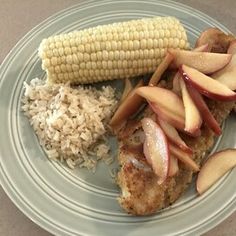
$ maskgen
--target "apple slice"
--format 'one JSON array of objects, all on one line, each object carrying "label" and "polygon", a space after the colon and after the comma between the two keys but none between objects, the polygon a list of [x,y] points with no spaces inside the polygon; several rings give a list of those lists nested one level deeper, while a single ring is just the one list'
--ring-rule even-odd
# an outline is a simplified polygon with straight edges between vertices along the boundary
[{"label": "apple slice", "polygon": [[179,171],[178,160],[175,156],[171,155],[170,154],[169,169],[168,176],[171,177],[175,176],[178,172]]},{"label": "apple slice", "polygon": [[225,53],[226,53],[227,50],[230,42],[235,39],[233,35],[228,35],[216,28],[209,28],[204,31],[201,34],[196,43],[195,47],[198,47],[207,43],[209,44],[209,48],[210,47],[212,52]]},{"label": "apple slice", "polygon": [[227,65],[230,61],[233,55],[229,54],[214,53],[206,52],[201,52],[191,51],[176,49],[168,49],[169,54],[170,53],[174,56],[174,60],[172,64],[173,69],[174,68],[178,68],[183,64],[187,65],[196,69],[202,72],[202,73],[209,74],[213,73],[221,69]]},{"label": "apple slice", "polygon": [[220,126],[210,111],[201,94],[194,88],[191,85],[187,84],[186,83],[187,90],[188,90],[191,97],[198,108],[198,109],[200,112],[203,120],[209,128],[213,130],[213,131],[216,135],[220,135],[221,134],[221,130]]},{"label": "apple slice", "polygon": [[166,56],[165,57],[157,68],[156,71],[155,71],[150,79],[149,84],[151,86],[156,86],[159,81],[160,81],[161,77],[168,67],[173,60],[174,59],[172,55],[171,54],[167,52]]},{"label": "apple slice", "polygon": [[226,173],[234,167],[236,166],[236,149],[227,149],[222,151],[215,153],[209,157],[209,158],[203,165],[198,175],[196,183],[196,188],[198,193],[201,194],[205,192],[207,190],[215,183]]},{"label": "apple slice", "polygon": [[172,112],[179,116],[184,118],[184,106],[182,101],[180,97],[178,96],[173,92],[167,89],[158,87],[148,86],[144,86],[136,89],[136,93],[142,97],[144,97],[147,101],[155,104],[159,106],[160,107],[162,107],[170,112]]},{"label": "apple slice", "polygon": [[[236,54],[233,54],[232,58],[228,65],[219,71],[216,71],[218,72],[212,74],[211,77],[221,83],[225,85],[232,90],[236,90]],[[235,50],[236,52],[236,49],[234,49],[232,48],[236,46],[230,46],[232,47],[228,49],[232,51]]]},{"label": "apple slice", "polygon": [[[173,86],[172,91],[176,93],[176,94],[180,96],[181,95],[181,91],[179,83],[179,78],[182,76],[178,73],[180,72],[177,72],[174,77],[173,80]],[[193,51],[198,52],[205,52],[209,51],[209,46],[207,43],[205,44],[193,49]]]},{"label": "apple slice", "polygon": [[133,88],[131,81],[127,78],[124,80],[124,88],[120,101],[121,102],[124,100]]},{"label": "apple slice", "polygon": [[141,86],[143,86],[143,80],[140,80],[133,90],[129,93],[123,101],[118,108],[110,121],[110,124],[114,129],[122,125],[123,121],[124,122],[132,115],[136,112],[137,112],[140,107],[144,101],[143,98],[136,94],[136,93],[135,89]]},{"label": "apple slice", "polygon": [[185,131],[190,132],[188,133],[195,134],[200,128],[202,123],[202,119],[199,111],[192,99],[186,87],[185,83],[181,77],[179,80],[179,82],[181,89],[183,102],[185,109]]},{"label": "apple slice", "polygon": [[186,145],[186,144],[179,135],[177,131],[174,127],[164,120],[159,117],[161,116],[157,116],[157,120],[160,126],[166,135],[169,140],[173,143],[179,147],[184,151],[189,153],[193,153],[192,152],[191,148]]},{"label": "apple slice", "polygon": [[168,142],[166,137],[163,131],[156,122],[149,118],[143,118],[141,121],[143,130],[144,130],[145,135],[144,148],[144,154],[147,159],[148,163],[152,166],[154,173],[159,177],[158,182],[158,184],[162,184],[166,179],[168,175],[169,167],[169,153]]},{"label": "apple slice", "polygon": [[170,143],[169,142],[169,147],[170,153],[180,160],[182,162],[193,171],[195,172],[199,171],[199,167],[191,157],[191,154],[185,152],[178,147]]},{"label": "apple slice", "polygon": [[236,40],[235,40],[231,41],[231,42],[228,48],[227,53],[230,54],[236,54]]},{"label": "apple slice", "polygon": [[180,73],[185,81],[190,84],[195,88],[202,94],[214,100],[225,101],[236,101],[236,93],[234,92],[226,86],[206,75],[202,73],[195,69],[185,65],[180,66]]},{"label": "apple slice", "polygon": [[181,96],[181,89],[179,83],[179,79],[181,76],[179,72],[177,72],[174,77],[172,82],[173,84],[172,91],[178,95],[179,96]]},{"label": "apple slice", "polygon": [[174,127],[179,130],[184,131],[185,123],[184,117],[181,116],[177,114],[173,111],[170,111],[168,110],[164,107],[158,106],[157,104],[149,102],[149,104],[151,108],[161,119],[166,121]]},{"label": "apple slice", "polygon": [[230,43],[227,53],[229,53],[233,55],[231,60],[228,65],[219,71],[215,73],[212,74],[211,77],[223,84],[225,85],[232,90],[236,90],[236,40],[235,40]]}]

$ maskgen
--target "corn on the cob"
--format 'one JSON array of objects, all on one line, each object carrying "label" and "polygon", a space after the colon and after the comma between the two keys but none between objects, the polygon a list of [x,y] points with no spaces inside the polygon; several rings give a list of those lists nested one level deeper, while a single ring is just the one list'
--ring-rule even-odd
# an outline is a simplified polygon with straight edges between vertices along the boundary
[{"label": "corn on the cob", "polygon": [[53,83],[64,83],[69,81],[73,84],[82,84],[108,80],[115,79],[120,79],[133,77],[153,72],[160,63],[166,52],[167,48],[177,48],[186,49],[188,45],[186,33],[183,27],[177,19],[172,17],[155,17],[116,23],[95,27],[79,31],[53,36],[43,40],[39,48],[39,55],[42,60],[42,67],[47,73],[48,82]]}]

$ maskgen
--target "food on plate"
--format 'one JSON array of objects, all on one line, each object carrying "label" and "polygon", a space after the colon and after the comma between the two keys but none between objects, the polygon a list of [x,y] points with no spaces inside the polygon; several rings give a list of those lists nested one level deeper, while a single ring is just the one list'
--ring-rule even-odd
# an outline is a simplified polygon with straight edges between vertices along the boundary
[{"label": "food on plate", "polygon": [[120,101],[121,102],[126,98],[129,93],[133,88],[133,86],[130,80],[131,79],[127,79],[127,77],[124,81],[124,87],[122,95]]},{"label": "food on plate", "polygon": [[175,176],[178,172],[179,170],[178,160],[175,156],[171,155],[170,154],[169,165],[169,169],[168,176],[171,177]]},{"label": "food on plate", "polygon": [[236,93],[230,89],[225,85],[219,82],[195,69],[185,65],[180,66],[180,72],[185,81],[188,83],[202,94],[212,99],[222,101],[235,101],[236,97]]},{"label": "food on plate", "polygon": [[235,38],[234,36],[230,34],[226,34],[219,29],[215,28],[209,28],[204,31],[201,34],[196,42],[195,47],[198,47],[206,44],[206,42],[209,46],[209,47],[212,52],[222,53],[226,53],[229,47],[229,45]]},{"label": "food on plate", "polygon": [[180,87],[181,89],[183,102],[184,106],[185,114],[185,126],[184,130],[189,133],[193,135],[200,132],[199,131],[199,130],[202,124],[202,119],[199,111],[197,107],[191,97],[186,87],[185,83],[182,78],[179,78]]},{"label": "food on plate", "polygon": [[192,98],[201,114],[202,119],[206,124],[216,135],[220,135],[222,131],[221,130],[220,126],[210,111],[208,107],[201,94],[194,88],[190,85],[186,84],[186,86],[188,90],[191,97]]},{"label": "food on plate", "polygon": [[191,51],[176,49],[168,49],[168,52],[174,56],[174,59],[172,65],[173,68],[178,68],[183,64],[188,65],[186,66],[192,67],[205,74],[210,74],[219,70],[226,66],[230,61],[233,55],[229,54],[215,53],[207,52]]},{"label": "food on plate", "polygon": [[231,169],[236,166],[236,150],[234,149],[227,149],[215,153],[209,157],[205,163],[203,165],[198,175],[196,183],[196,188],[199,194],[203,193],[207,190],[219,179]]},{"label": "food on plate", "polygon": [[[127,212],[134,215],[149,215],[175,202],[184,192],[192,180],[193,175],[199,172],[197,183],[197,191],[201,194],[228,170],[236,165],[233,155],[236,151],[232,149],[213,154],[201,168],[204,158],[214,144],[215,135],[221,135],[221,125],[235,106],[236,94],[232,88],[235,63],[235,41],[231,35],[227,35],[216,29],[209,29],[202,33],[194,49],[190,52],[185,30],[178,19],[171,17],[154,17],[100,26],[51,37],[42,41],[39,48],[39,55],[42,60],[42,67],[46,72],[47,80],[34,79],[29,84],[25,83],[25,91],[23,99],[23,109],[36,133],[49,158],[64,161],[72,168],[79,166],[94,170],[98,159],[102,159],[108,163],[112,160],[106,138],[112,129],[118,140],[118,157],[120,168],[117,177],[117,183],[121,190],[118,200],[122,208]],[[98,88],[86,84],[122,78],[125,83],[123,94],[119,103],[115,89],[110,86]],[[212,173],[211,169],[217,169],[216,173]],[[131,82],[130,78],[137,78]]]},{"label": "food on plate", "polygon": [[181,96],[181,90],[179,82],[179,79],[181,76],[179,72],[176,72],[175,76],[173,78],[173,82],[172,91],[178,95]]},{"label": "food on plate", "polygon": [[232,40],[234,41],[231,41],[227,51],[227,53],[231,54],[235,54],[236,52],[236,40]]},{"label": "food on plate", "polygon": [[176,48],[187,49],[189,46],[185,30],[179,20],[173,17],[153,17],[127,21],[128,22],[120,22],[102,26],[99,26],[65,34],[53,36],[43,40],[39,48],[39,55],[42,60],[42,67],[47,73],[47,80],[51,83],[65,83],[69,81],[74,84],[84,84],[108,80],[129,78],[154,72],[164,57],[168,48]]},{"label": "food on plate", "polygon": [[[151,86],[144,86],[136,89],[136,94],[141,95],[139,96],[143,97],[149,102],[156,105],[157,106],[162,107],[166,110],[173,113],[177,116],[184,117],[184,107],[183,102],[180,97],[179,97],[174,93],[170,90],[163,88]],[[164,99],[159,99],[161,98],[166,98]]]},{"label": "food on plate", "polygon": [[[170,90],[164,88],[149,86],[144,86],[137,89],[136,88],[136,93],[147,100],[152,108],[162,119],[166,120],[177,129],[183,130],[184,128],[185,112],[183,102],[180,97]],[[158,99],[160,98],[166,98],[164,99]]]},{"label": "food on plate", "polygon": [[148,163],[151,165],[154,172],[159,178],[158,180],[158,184],[162,184],[166,179],[168,175],[169,169],[169,162],[170,156],[169,152],[168,141],[165,134],[158,124],[150,118],[145,117],[141,121],[143,132],[144,130],[145,140],[143,146],[143,152],[146,158]]},{"label": "food on plate", "polygon": [[[181,90],[179,82],[179,77],[181,77],[180,73],[178,72],[177,71],[173,79],[173,85],[172,92],[173,90],[176,94],[180,95],[181,94]],[[210,48],[209,47],[208,43],[204,44],[200,46],[193,49],[193,51],[198,52],[208,52]]]},{"label": "food on plate", "polygon": [[165,107],[159,106],[154,103],[152,103],[150,102],[149,104],[153,111],[162,119],[166,121],[174,127],[179,130],[184,131],[185,123],[185,117],[178,114],[176,114],[174,109],[170,110],[165,109]]},{"label": "food on plate", "polygon": [[183,151],[183,150],[176,146],[172,144],[169,145],[170,153],[173,155],[183,163],[187,166],[186,167],[194,172],[200,171],[199,170],[199,165],[194,162],[196,161],[192,160],[192,153],[187,153]]},{"label": "food on plate", "polygon": [[187,153],[192,153],[192,151],[186,144],[180,136],[177,130],[165,120],[161,119],[161,118],[159,115],[157,118],[157,121],[160,126],[163,130],[169,140],[173,143],[178,146],[184,151],[189,152]]},{"label": "food on plate", "polygon": [[193,51],[198,52],[209,52],[210,51],[210,47],[208,43],[204,44],[199,46],[200,47],[195,47],[193,50]]},{"label": "food on plate", "polygon": [[45,148],[46,153],[50,159],[65,162],[71,169],[77,166],[87,168],[93,171],[96,169],[97,160],[102,159],[106,162],[111,162],[110,148],[106,141],[106,135],[108,130],[107,126],[112,115],[116,107],[117,101],[115,95],[115,91],[111,86],[104,87],[100,90],[93,87],[85,88],[81,86],[73,88],[68,85],[59,84],[49,85],[45,84],[45,81],[38,79],[33,79],[29,84],[25,83],[25,89],[24,96],[22,100],[23,104],[22,108],[39,139],[39,143]]},{"label": "food on plate", "polygon": [[[42,67],[46,72],[46,81],[33,80],[29,85],[25,84],[26,89],[23,101],[23,108],[37,134],[42,146],[44,146],[49,157],[63,161],[65,160],[70,167],[77,166],[87,166],[87,158],[95,167],[94,155],[97,144],[101,142],[98,152],[98,159],[103,154],[102,149],[106,150],[103,156],[107,156],[109,151],[107,145],[102,140],[106,139],[106,135],[110,130],[107,118],[113,115],[109,122],[112,127],[118,129],[122,124],[122,119],[126,119],[135,112],[143,102],[142,98],[132,91],[131,85],[127,83],[127,88],[118,110],[113,114],[118,101],[114,94],[114,90],[108,86],[97,90],[91,87],[84,88],[80,86],[74,88],[73,84],[84,84],[114,79],[125,79],[139,75],[143,75],[154,71],[164,58],[169,47],[185,49],[189,47],[185,30],[178,19],[171,17],[153,17],[155,18],[140,19],[100,26],[60,35],[53,36],[43,40],[39,47],[39,56],[42,60]],[[163,60],[163,71],[167,68],[172,57],[168,56],[170,60]],[[154,85],[160,76],[158,72],[152,80]],[[142,79],[135,87],[143,86]],[[54,123],[58,121],[58,125],[62,126],[54,128]]]},{"label": "food on plate", "polygon": [[118,129],[122,126],[124,121],[126,121],[127,118],[132,115],[139,109],[143,102],[143,99],[135,93],[135,90],[136,89],[141,86],[143,86],[143,80],[140,80],[135,87],[135,88],[133,91],[132,89],[129,93],[121,103],[117,110],[116,111],[113,115],[110,121],[110,125],[114,128],[112,129]]},{"label": "food on plate", "polygon": [[232,58],[230,62],[222,69],[212,74],[211,77],[216,80],[225,85],[232,90],[236,90],[236,41],[232,41],[227,52],[232,54]]},{"label": "food on plate", "polygon": [[155,71],[150,79],[148,84],[151,86],[156,86],[161,79],[161,78],[163,74],[167,69],[174,58],[171,54],[167,52],[166,56],[165,57]]},{"label": "food on plate", "polygon": [[[157,184],[158,176],[153,172],[144,155],[140,150],[140,145],[144,141],[140,138],[139,143],[137,139],[132,137],[137,132],[141,130],[138,130],[125,139],[119,139],[119,156],[118,156],[121,168],[118,174],[117,182],[121,189],[121,194],[119,198],[119,202],[123,209],[127,212],[134,215],[149,215],[163,208],[167,207],[176,201],[184,192],[192,180],[194,171],[198,171],[201,162],[204,158],[208,150],[213,146],[215,135],[208,126],[204,125],[201,128],[201,135],[197,137],[191,137],[188,135],[180,133],[181,137],[187,146],[191,148],[193,154],[190,155],[177,146],[169,145],[171,154],[178,158],[178,164],[179,170],[176,175],[167,178],[165,182],[161,185]],[[234,102],[226,102],[212,101],[209,105],[209,109],[214,116],[218,123],[222,123],[227,117],[234,106]],[[143,114],[145,118],[147,115]]]},{"label": "food on plate", "polygon": [[[169,78],[163,77],[157,87],[144,86],[137,89],[136,93],[142,96],[146,99],[147,107],[136,118],[136,129],[132,129],[132,122],[127,122],[121,133],[126,133],[126,127],[130,134],[120,139],[118,133],[119,147],[119,160],[121,168],[118,174],[117,182],[121,189],[121,194],[119,198],[119,202],[123,209],[129,213],[135,215],[150,215],[160,209],[167,207],[176,201],[183,193],[192,180],[194,172],[201,171],[201,165],[204,159],[214,144],[216,133],[218,136],[221,132],[220,125],[234,108],[236,99],[233,91],[198,70],[182,64],[179,70],[179,74],[173,73],[169,75]],[[167,138],[170,155],[169,160],[169,173],[164,182],[158,184],[159,177],[152,168],[148,161],[150,156],[146,157],[145,152],[146,147],[145,138],[142,134],[143,130],[137,123],[142,121],[143,117],[153,119],[153,114]],[[190,104],[194,106],[199,112],[198,116],[204,121],[199,128],[200,134],[193,136],[184,130],[186,118],[183,94],[180,92],[184,89],[189,99],[192,99]],[[180,146],[178,135],[192,152],[187,152]],[[159,120],[163,120],[171,126],[167,129]],[[178,112],[180,108],[176,109],[183,102],[182,115]],[[214,171],[210,166],[207,172],[211,176]],[[204,187],[208,182],[204,176],[202,186]],[[178,98],[173,100],[172,93],[175,93]],[[178,132],[177,136],[174,135],[173,129]],[[179,141],[173,142],[173,136]],[[188,77],[193,77],[193,83]],[[160,93],[160,91],[165,91],[165,95]],[[215,92],[218,96],[212,96]],[[166,83],[161,83],[163,79]],[[142,146],[144,150],[140,152]],[[226,166],[226,164],[216,163]],[[174,157],[175,162],[174,163],[172,157]],[[170,96],[170,91],[173,91]],[[172,106],[167,104],[173,104]],[[222,95],[219,90],[223,93]]]},{"label": "food on plate", "polygon": [[[113,128],[115,130],[119,129],[124,125],[126,121],[130,116],[135,114],[143,103],[143,99],[139,96],[136,93],[136,89],[144,85],[142,80],[140,80],[138,84],[134,87],[136,88],[128,94],[125,99],[123,99],[122,103],[118,108],[114,114],[110,122],[110,124]],[[166,70],[170,64],[173,58],[170,54],[167,53],[165,57],[155,71],[149,81],[149,85],[152,86],[156,86],[160,79],[163,74]]]}]

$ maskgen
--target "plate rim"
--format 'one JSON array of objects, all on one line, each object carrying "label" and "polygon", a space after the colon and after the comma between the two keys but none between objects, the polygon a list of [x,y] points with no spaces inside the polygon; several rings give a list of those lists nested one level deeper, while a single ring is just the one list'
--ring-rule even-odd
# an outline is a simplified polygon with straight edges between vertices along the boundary
[{"label": "plate rim", "polygon": [[[15,55],[18,54],[16,49],[24,44],[30,36],[36,32],[41,30],[45,27],[48,22],[56,20],[56,18],[68,13],[69,12],[74,9],[75,10],[81,7],[92,4],[97,1],[93,0],[85,1],[87,0],[83,0],[78,3],[57,12],[53,14],[35,26],[24,35],[12,48],[2,62],[0,66],[0,75],[5,74],[5,71],[7,68],[11,58],[14,58]],[[20,200],[13,197],[14,194],[11,189],[8,185],[8,182],[4,183],[6,181],[1,171],[0,176],[1,176],[0,183],[4,191],[11,200],[17,207],[22,212],[31,220],[36,224],[51,233],[56,233],[49,227],[45,226],[44,222],[40,222],[40,220],[35,219],[39,217],[36,214],[34,219],[27,210],[21,205]],[[202,12],[182,3],[177,2],[169,0],[165,1],[160,0],[156,1],[148,1],[151,2],[159,2],[172,3],[179,6],[183,7],[189,10],[193,10],[198,14],[206,16],[208,19],[221,25],[225,31],[230,33],[230,30],[221,23]],[[231,214],[235,211],[236,201],[234,201],[234,208],[230,208],[227,212],[224,210],[225,215],[218,220],[214,219],[210,226],[202,231],[200,233],[206,232],[214,227],[220,223],[224,220]],[[4,77],[0,76],[0,86],[3,81]],[[124,0],[119,0],[115,2],[127,2]],[[1,164],[0,165],[0,170],[4,171]],[[109,0],[103,0],[102,2],[109,2]],[[141,0],[136,0],[132,2],[143,1]],[[0,160],[2,157],[0,155]],[[199,233],[199,228],[198,231]]]}]

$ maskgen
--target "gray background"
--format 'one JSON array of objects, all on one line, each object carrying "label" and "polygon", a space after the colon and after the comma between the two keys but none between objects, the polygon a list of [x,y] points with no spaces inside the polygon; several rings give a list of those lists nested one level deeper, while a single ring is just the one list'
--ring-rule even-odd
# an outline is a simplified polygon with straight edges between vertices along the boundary
[{"label": "gray background", "polygon": [[[60,10],[75,4],[79,3],[79,0],[22,0],[18,1],[14,0],[0,0],[0,64],[4,58],[17,41],[36,25],[46,18]],[[50,234],[38,226],[20,212],[6,195],[0,186],[0,236],[24,236],[28,235],[41,236],[49,236]],[[216,0],[181,0],[177,2],[184,3],[197,9],[205,13],[214,18],[223,24],[235,34],[236,34],[236,0],[222,0],[224,1]],[[229,236],[236,235],[236,212],[216,227],[204,235],[207,236]]]}]

